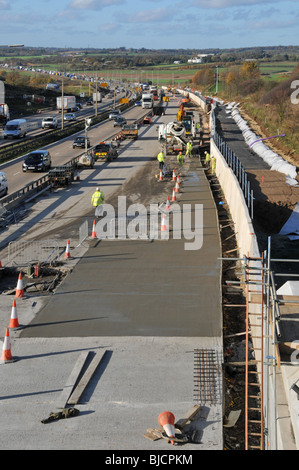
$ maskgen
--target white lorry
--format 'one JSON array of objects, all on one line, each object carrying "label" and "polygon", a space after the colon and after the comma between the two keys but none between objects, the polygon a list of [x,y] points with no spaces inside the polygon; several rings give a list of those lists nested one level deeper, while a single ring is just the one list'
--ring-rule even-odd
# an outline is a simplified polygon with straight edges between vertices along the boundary
[{"label": "white lorry", "polygon": [[153,95],[150,93],[144,93],[146,94],[142,94],[142,101],[141,99],[142,104],[142,108],[145,109],[149,109],[153,108],[154,98],[153,100]]},{"label": "white lorry", "polygon": [[6,124],[4,131],[4,139],[11,138],[18,138],[25,137],[27,132],[27,123],[26,119],[13,119],[15,120],[8,121]]},{"label": "white lorry", "polygon": [[102,96],[100,92],[94,92],[93,95],[93,103],[101,103],[102,101]]},{"label": "white lorry", "polygon": [[[75,107],[76,109],[76,97],[74,96],[64,96],[62,101],[62,97],[57,97],[56,101],[57,105],[57,109],[60,113],[62,111],[62,107],[65,113],[66,112],[71,112]],[[63,102],[63,106],[62,105]]]},{"label": "white lorry", "polygon": [[5,103],[0,103],[0,125],[2,125],[4,127],[7,121],[9,121],[10,117],[9,108],[7,104]]},{"label": "white lorry", "polygon": [[7,194],[8,190],[8,185],[7,178],[5,173],[1,171],[0,174],[0,196],[5,196]]}]

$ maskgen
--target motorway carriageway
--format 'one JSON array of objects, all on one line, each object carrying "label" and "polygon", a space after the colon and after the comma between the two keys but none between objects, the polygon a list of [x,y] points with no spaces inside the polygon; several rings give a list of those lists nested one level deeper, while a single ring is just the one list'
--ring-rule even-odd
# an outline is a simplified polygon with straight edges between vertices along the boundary
[{"label": "motorway carriageway", "polygon": [[[0,369],[0,379],[3,384],[1,410],[3,421],[0,431],[2,448],[39,449],[78,449],[174,451],[222,450],[222,324],[220,274],[220,241],[215,204],[203,169],[196,159],[186,165],[188,172],[183,179],[183,189],[178,199],[181,204],[203,203],[203,246],[195,252],[184,250],[185,240],[97,240],[72,249],[71,271],[54,295],[23,299],[19,308],[19,320],[27,327],[12,333],[13,353],[19,360]],[[143,179],[134,187],[137,178],[149,171],[152,159],[159,151],[156,128],[158,122],[168,122],[174,119],[178,108],[177,100],[172,100],[165,116],[156,118],[152,126],[142,127],[140,140],[125,143],[117,160],[91,170],[82,170],[80,182],[36,201],[29,216],[16,229],[24,232],[20,239],[33,239],[55,235],[60,240],[66,236],[65,229],[71,227],[70,222],[87,216],[92,221],[93,215],[90,206],[91,195],[96,185],[102,186],[108,201],[117,191],[122,191],[136,201],[142,203]],[[81,352],[87,350],[94,351],[105,350],[105,356],[93,377],[90,386],[76,407],[81,411],[78,417],[43,426],[40,421],[55,410],[63,389]],[[201,405],[201,414],[193,424],[200,433],[200,441],[173,448],[163,439],[154,442],[144,438],[145,429],[157,427],[157,417],[162,411],[171,410],[178,420],[194,405],[195,398]],[[1,323],[3,329],[6,324],[9,296],[1,296],[2,308]],[[211,361],[199,363],[197,351],[208,351]],[[60,158],[63,150],[70,152],[71,139],[61,143]],[[128,113],[133,120],[142,111],[135,108]],[[105,123],[100,129],[110,133],[113,123]],[[202,392],[198,376],[206,377]],[[16,234],[8,231],[4,235],[7,241]],[[93,139],[104,139],[95,129]],[[161,198],[165,198],[165,191],[161,183]],[[153,177],[153,184],[160,185]]]}]

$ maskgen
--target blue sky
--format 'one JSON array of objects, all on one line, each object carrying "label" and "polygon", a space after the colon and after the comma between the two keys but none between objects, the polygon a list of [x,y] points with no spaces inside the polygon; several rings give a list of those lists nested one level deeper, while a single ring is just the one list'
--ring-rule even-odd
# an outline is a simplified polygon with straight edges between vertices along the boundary
[{"label": "blue sky", "polygon": [[0,0],[0,15],[1,19],[0,44],[22,44],[26,46],[79,47],[99,47],[106,48],[113,47],[166,49],[189,48],[203,49],[208,48],[226,48],[283,45],[299,45],[299,0],[188,0],[138,0]]}]

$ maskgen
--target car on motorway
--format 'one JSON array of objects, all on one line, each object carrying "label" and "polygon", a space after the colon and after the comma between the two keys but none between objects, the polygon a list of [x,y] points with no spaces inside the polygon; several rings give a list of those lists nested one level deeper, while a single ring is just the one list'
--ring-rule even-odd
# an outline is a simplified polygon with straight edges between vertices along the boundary
[{"label": "car on motorway", "polygon": [[39,171],[44,172],[49,169],[51,168],[51,156],[48,150],[36,150],[31,152],[25,157],[25,158],[23,162],[22,167],[23,172],[30,171]]},{"label": "car on motorway", "polygon": [[113,120],[117,117],[120,116],[121,113],[120,110],[112,110],[109,114],[109,120]]},{"label": "car on motorway", "polygon": [[143,124],[152,124],[152,116],[150,115],[146,116],[145,116],[143,120]]},{"label": "car on motorway", "polygon": [[127,121],[123,116],[119,116],[114,119],[114,127],[119,126],[121,127],[122,126],[127,123]]},{"label": "car on motorway", "polygon": [[73,142],[73,149],[78,148],[85,148],[85,143],[87,143],[87,148],[90,148],[91,144],[90,143],[90,139],[87,137],[83,136],[79,136],[75,138]]},{"label": "car on motorway", "polygon": [[110,143],[102,142],[98,143],[100,144],[95,145],[92,149],[91,153],[94,160],[100,160],[111,161],[117,158],[118,157],[118,153],[116,149]]},{"label": "car on motorway", "polygon": [[56,129],[58,126],[58,122],[57,117],[53,116],[54,117],[49,116],[44,118],[43,117],[42,124],[42,129],[49,128],[51,128]]},{"label": "car on motorway", "polygon": [[74,113],[66,113],[64,116],[64,120],[67,121],[75,121],[76,119],[76,117]]},{"label": "car on motorway", "polygon": [[136,101],[134,105],[135,106],[142,106],[142,102],[140,101]]}]

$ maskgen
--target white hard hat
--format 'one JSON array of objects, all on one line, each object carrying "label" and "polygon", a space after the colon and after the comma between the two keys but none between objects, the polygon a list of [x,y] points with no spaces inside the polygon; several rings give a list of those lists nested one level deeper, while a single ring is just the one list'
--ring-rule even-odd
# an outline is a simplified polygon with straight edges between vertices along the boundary
[{"label": "white hard hat", "polygon": [[101,189],[98,187],[97,186],[96,191],[99,191]]}]

